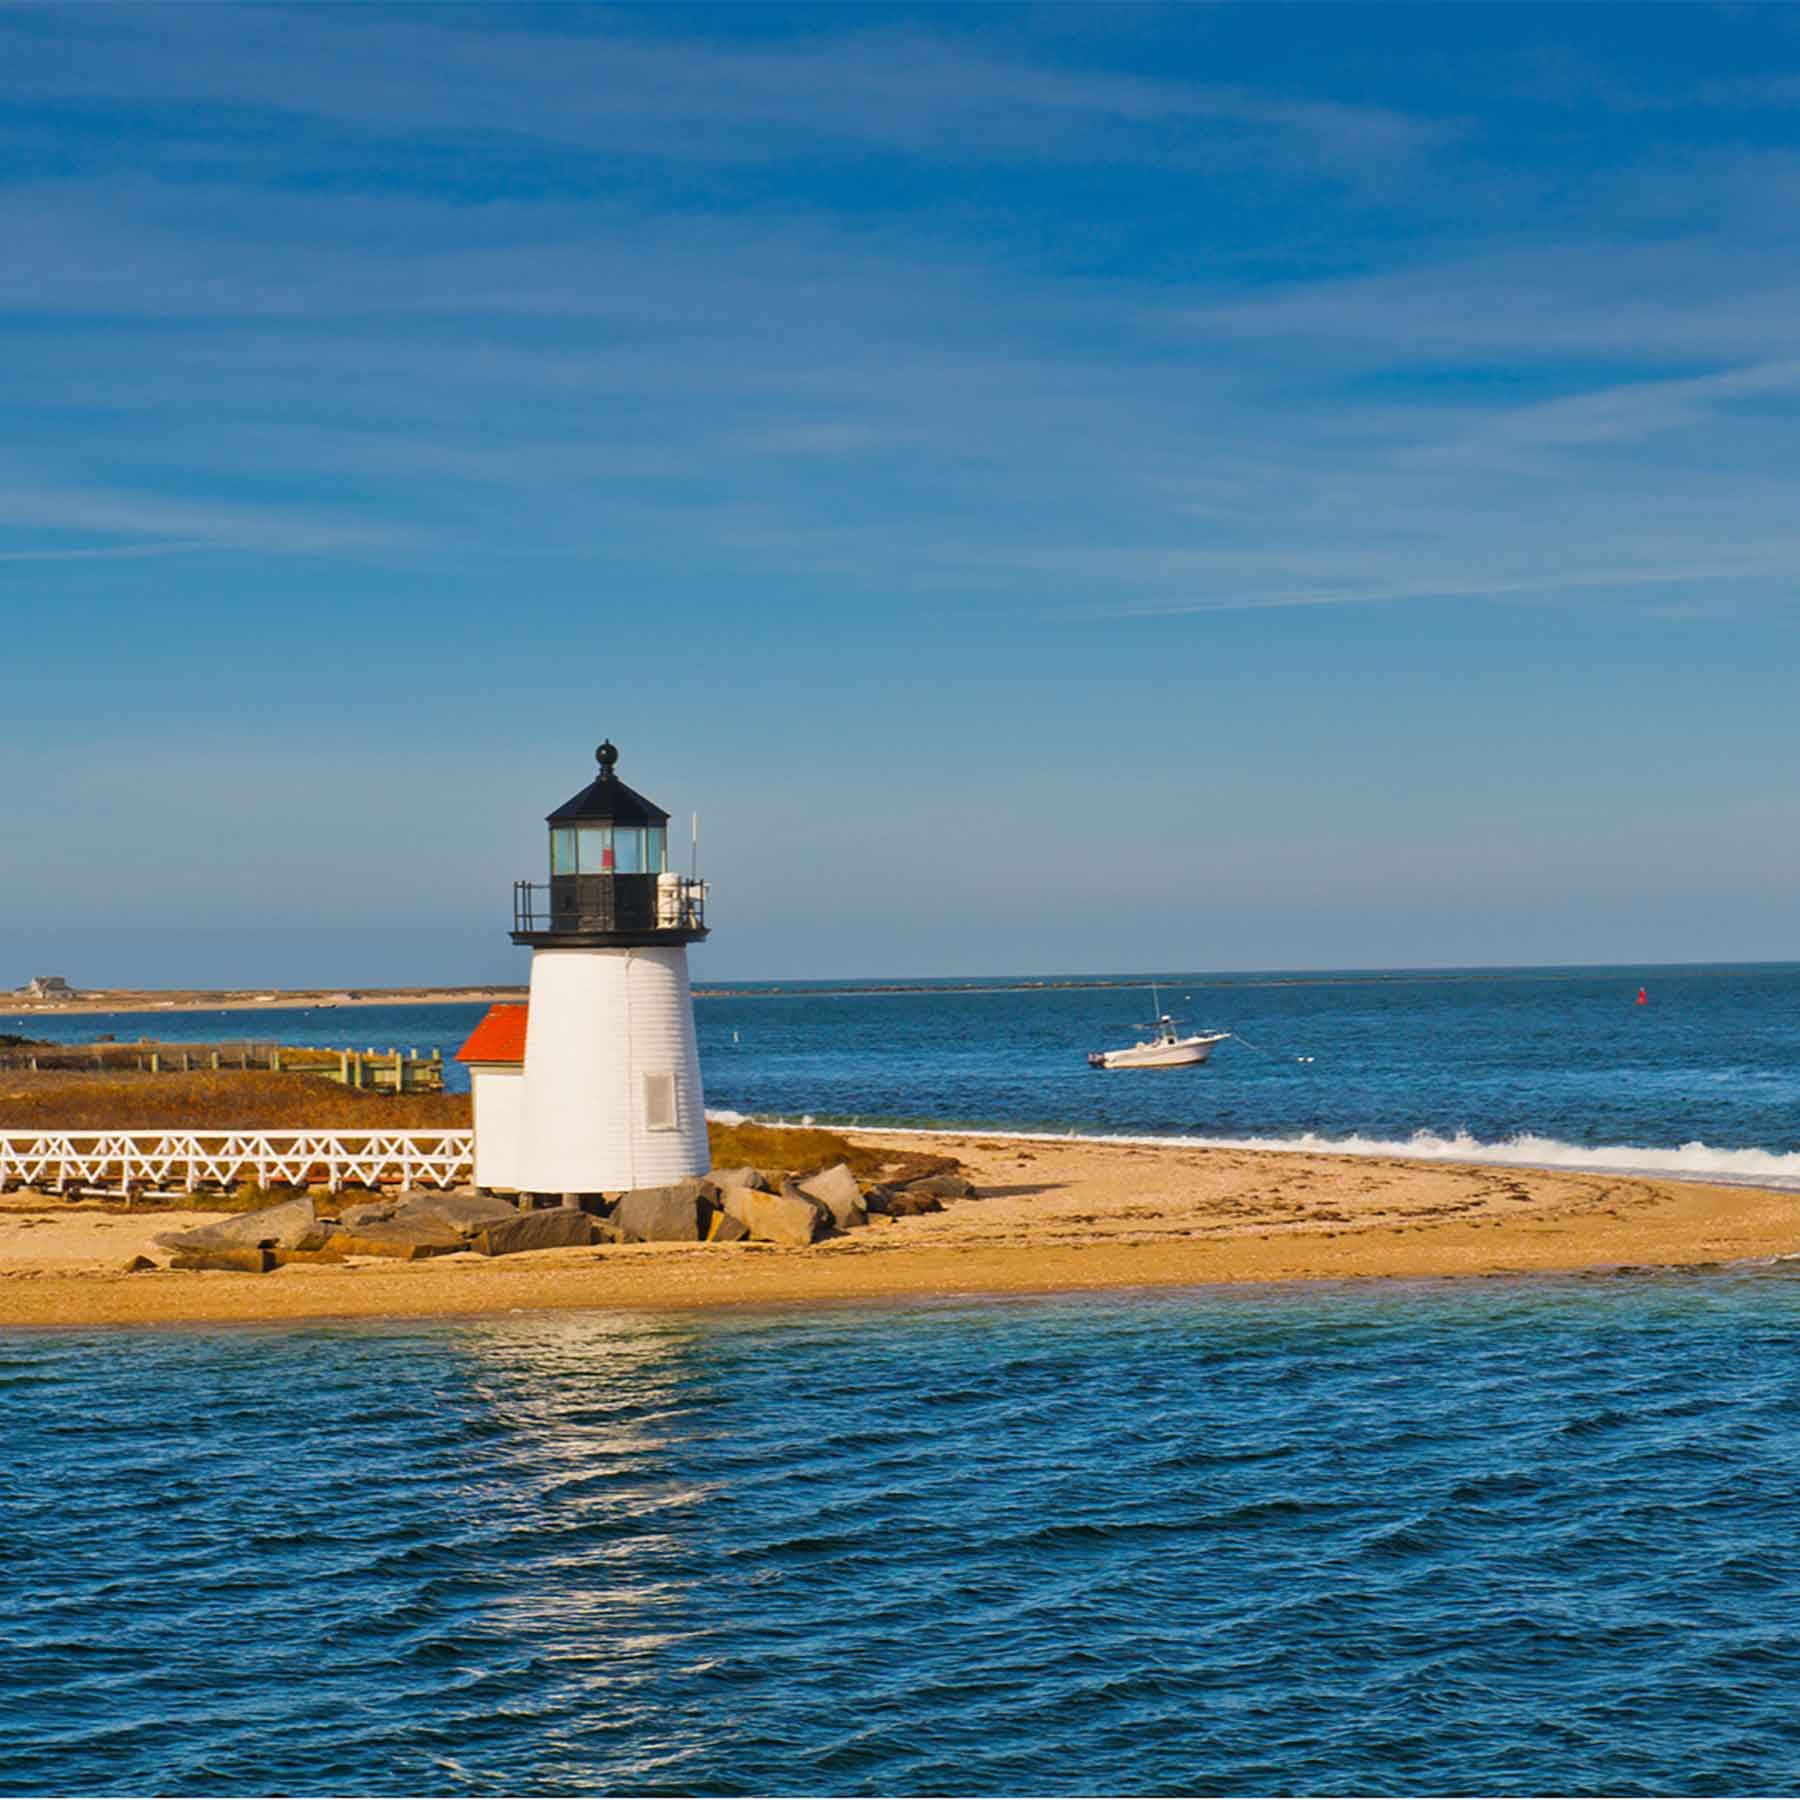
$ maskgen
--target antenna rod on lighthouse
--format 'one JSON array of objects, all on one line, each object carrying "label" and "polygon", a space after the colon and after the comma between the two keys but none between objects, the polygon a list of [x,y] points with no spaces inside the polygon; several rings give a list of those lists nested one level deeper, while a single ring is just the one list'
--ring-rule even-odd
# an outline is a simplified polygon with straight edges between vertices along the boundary
[{"label": "antenna rod on lighthouse", "polygon": [[691,880],[697,880],[698,819],[698,815],[696,811],[692,816]]}]

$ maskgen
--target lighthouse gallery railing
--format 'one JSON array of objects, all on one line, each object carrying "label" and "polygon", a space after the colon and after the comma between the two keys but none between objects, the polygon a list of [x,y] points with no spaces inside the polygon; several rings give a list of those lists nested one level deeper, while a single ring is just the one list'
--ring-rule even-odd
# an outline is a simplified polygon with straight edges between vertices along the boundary
[{"label": "lighthouse gallery railing", "polygon": [[[566,909],[553,903],[554,883],[514,882],[514,932],[523,933],[587,928],[704,931],[708,884],[700,879],[662,875],[607,878],[609,911],[589,916],[577,897]],[[644,890],[641,896],[629,892],[639,885]],[[621,916],[629,911],[637,913],[635,917]],[[572,886],[583,878],[569,878]]]},{"label": "lighthouse gallery railing", "polygon": [[0,1132],[0,1187],[26,1186],[44,1191],[119,1195],[233,1187],[243,1183],[371,1187],[396,1182],[404,1186],[453,1187],[472,1180],[473,1131],[466,1129],[370,1131],[269,1130],[169,1131],[156,1130]]}]

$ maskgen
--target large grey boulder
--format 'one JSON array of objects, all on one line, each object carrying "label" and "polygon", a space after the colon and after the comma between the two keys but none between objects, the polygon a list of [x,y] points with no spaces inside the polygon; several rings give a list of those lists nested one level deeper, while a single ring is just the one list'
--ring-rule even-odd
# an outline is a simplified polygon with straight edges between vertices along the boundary
[{"label": "large grey boulder", "polygon": [[401,1223],[435,1228],[469,1237],[493,1223],[517,1216],[517,1209],[505,1200],[476,1193],[439,1190],[411,1190],[342,1208],[338,1226],[344,1231],[357,1232],[381,1225]]},{"label": "large grey boulder", "polygon": [[346,1229],[355,1230],[367,1225],[392,1219],[400,1211],[401,1201],[398,1195],[355,1204],[342,1208],[339,1215],[339,1225]]},{"label": "large grey boulder", "polygon": [[846,1163],[840,1164],[798,1183],[799,1192],[827,1207],[838,1230],[848,1230],[867,1226],[869,1215],[860,1188]]},{"label": "large grey boulder", "polygon": [[322,1249],[344,1256],[374,1256],[405,1260],[417,1260],[464,1251],[470,1246],[461,1233],[428,1221],[391,1218],[369,1220],[347,1228],[340,1220],[339,1228],[326,1239]]},{"label": "large grey boulder", "polygon": [[509,1219],[497,1220],[479,1232],[467,1246],[487,1256],[498,1256],[543,1249],[590,1245],[596,1240],[597,1224],[588,1214],[574,1208],[556,1208],[528,1213],[518,1213]]},{"label": "large grey boulder", "polygon": [[771,1191],[771,1184],[766,1176],[753,1167],[745,1166],[739,1168],[712,1171],[711,1178],[719,1188],[736,1187],[759,1191]]},{"label": "large grey boulder", "polygon": [[892,1217],[908,1217],[944,1211],[944,1202],[934,1194],[905,1190],[888,1196],[885,1210]]},{"label": "large grey boulder", "polygon": [[468,1237],[491,1225],[519,1216],[518,1209],[505,1200],[492,1196],[428,1190],[421,1190],[405,1195],[395,1218],[440,1226]]},{"label": "large grey boulder", "polygon": [[302,1197],[224,1219],[201,1227],[157,1234],[153,1242],[164,1248],[187,1253],[243,1249],[283,1249],[316,1248],[324,1237],[311,1197]]},{"label": "large grey boulder", "polygon": [[743,1188],[724,1188],[720,1200],[725,1213],[741,1221],[755,1240],[795,1246],[810,1245],[830,1227],[830,1213],[816,1201],[794,1190],[778,1194]]},{"label": "large grey boulder", "polygon": [[700,1242],[705,1236],[719,1191],[714,1182],[706,1178],[692,1178],[671,1185],[631,1190],[619,1196],[610,1218],[622,1242]]},{"label": "large grey boulder", "polygon": [[267,1249],[251,1247],[225,1247],[206,1250],[178,1251],[171,1260],[171,1268],[180,1271],[214,1271],[267,1273],[277,1265],[277,1253]]},{"label": "large grey boulder", "polygon": [[976,1198],[977,1191],[972,1183],[962,1176],[947,1173],[926,1176],[905,1184],[904,1192],[946,1199]]}]

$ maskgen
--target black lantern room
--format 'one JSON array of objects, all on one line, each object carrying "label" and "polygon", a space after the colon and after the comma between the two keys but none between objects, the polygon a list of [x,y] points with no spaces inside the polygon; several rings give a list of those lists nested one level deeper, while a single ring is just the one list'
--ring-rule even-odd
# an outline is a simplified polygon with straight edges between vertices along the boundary
[{"label": "black lantern room", "polygon": [[513,942],[538,947],[601,948],[684,944],[705,938],[703,883],[668,870],[668,813],[617,778],[618,751],[608,740],[596,752],[599,774],[586,788],[549,814],[549,882],[516,882]]}]

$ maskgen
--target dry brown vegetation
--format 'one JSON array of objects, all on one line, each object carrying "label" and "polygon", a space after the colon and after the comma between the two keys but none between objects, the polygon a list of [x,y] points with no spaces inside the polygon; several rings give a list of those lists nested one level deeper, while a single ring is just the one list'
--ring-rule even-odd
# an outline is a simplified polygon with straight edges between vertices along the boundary
[{"label": "dry brown vegetation", "polygon": [[64,1071],[0,1071],[0,1130],[106,1130],[129,1129],[205,1130],[271,1128],[420,1129],[468,1127],[471,1115],[468,1094],[410,1093],[401,1096],[348,1088],[327,1079],[288,1071],[100,1072]]},{"label": "dry brown vegetation", "polygon": [[709,1130],[712,1167],[726,1169],[749,1165],[770,1174],[808,1175],[844,1161],[859,1178],[908,1180],[932,1173],[956,1171],[961,1166],[956,1158],[942,1154],[869,1148],[826,1129],[765,1126],[751,1122],[733,1125],[711,1124]]}]

